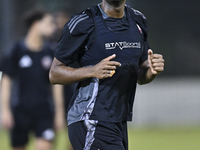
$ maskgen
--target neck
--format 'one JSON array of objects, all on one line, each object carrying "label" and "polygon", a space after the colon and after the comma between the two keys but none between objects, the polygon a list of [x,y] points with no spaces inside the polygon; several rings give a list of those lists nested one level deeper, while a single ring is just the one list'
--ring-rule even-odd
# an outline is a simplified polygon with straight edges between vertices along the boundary
[{"label": "neck", "polygon": [[42,50],[43,44],[43,38],[38,31],[39,30],[35,30],[34,26],[32,29],[31,27],[25,39],[25,44],[30,51],[32,51],[37,52]]},{"label": "neck", "polygon": [[114,3],[110,2],[110,3],[104,0],[103,2],[102,0],[101,6],[102,10],[110,17],[115,18],[121,18],[125,15],[124,14],[125,1],[121,1],[116,3],[112,2]]}]

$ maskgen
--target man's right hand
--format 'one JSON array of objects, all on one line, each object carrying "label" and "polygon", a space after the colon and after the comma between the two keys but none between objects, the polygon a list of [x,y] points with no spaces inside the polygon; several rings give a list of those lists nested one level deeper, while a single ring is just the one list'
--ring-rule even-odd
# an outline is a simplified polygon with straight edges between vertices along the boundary
[{"label": "man's right hand", "polygon": [[104,59],[100,62],[97,64],[93,66],[84,67],[78,68],[74,68],[67,66],[66,65],[55,58],[54,59],[50,70],[49,77],[52,84],[71,84],[77,82],[79,82],[86,79],[91,78],[105,79],[106,78],[112,77],[117,67],[122,65],[119,62],[115,61],[110,61],[116,57],[116,55],[114,54],[110,56]]},{"label": "man's right hand", "polygon": [[93,77],[95,77],[99,79],[103,79],[107,78],[112,77],[115,72],[117,66],[121,66],[121,63],[120,63],[116,61],[110,61],[116,57],[116,55],[114,54],[104,59],[100,62],[94,66],[92,67],[92,71]]},{"label": "man's right hand", "polygon": [[14,124],[14,120],[11,112],[9,111],[11,110],[2,110],[2,124],[3,128],[8,129],[9,129],[13,128]]}]

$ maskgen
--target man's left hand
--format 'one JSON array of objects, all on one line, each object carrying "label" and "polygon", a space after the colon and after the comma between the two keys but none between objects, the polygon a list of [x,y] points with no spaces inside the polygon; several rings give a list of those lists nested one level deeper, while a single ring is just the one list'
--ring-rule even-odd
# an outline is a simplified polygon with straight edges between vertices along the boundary
[{"label": "man's left hand", "polygon": [[150,69],[153,75],[157,75],[164,70],[164,60],[162,55],[160,54],[153,54],[153,52],[150,48],[148,51],[148,61]]}]

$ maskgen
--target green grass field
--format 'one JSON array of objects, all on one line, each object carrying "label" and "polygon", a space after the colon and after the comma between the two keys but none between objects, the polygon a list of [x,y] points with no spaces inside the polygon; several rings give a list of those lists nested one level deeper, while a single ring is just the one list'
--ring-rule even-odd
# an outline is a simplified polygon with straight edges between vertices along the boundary
[{"label": "green grass field", "polygon": [[129,130],[129,149],[132,150],[200,150],[200,127],[195,127],[197,128],[174,128],[156,129],[157,128],[150,129]]},{"label": "green grass field", "polygon": [[[200,127],[188,128],[190,127],[186,128],[149,128],[133,129],[129,129],[129,150],[200,150]],[[58,134],[58,138],[56,143],[54,147],[54,150],[67,150],[67,144],[68,144],[67,140],[67,135],[66,131],[62,131]],[[9,150],[8,141],[8,136],[5,131],[1,130],[0,131],[0,150]],[[34,150],[33,146],[33,142],[31,139],[31,143],[29,145],[28,150]]]}]

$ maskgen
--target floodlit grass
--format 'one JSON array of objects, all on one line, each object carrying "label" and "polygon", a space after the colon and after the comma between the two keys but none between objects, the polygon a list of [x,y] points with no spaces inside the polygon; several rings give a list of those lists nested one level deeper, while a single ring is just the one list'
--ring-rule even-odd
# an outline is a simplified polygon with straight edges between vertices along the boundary
[{"label": "floodlit grass", "polygon": [[157,129],[155,128],[151,129],[147,129],[129,130],[129,149],[132,150],[200,150],[200,130],[199,126],[194,128],[173,128]]},{"label": "floodlit grass", "polygon": [[8,148],[9,143],[8,140],[8,136],[5,131],[1,130],[0,131],[0,150],[9,150],[9,146]]},{"label": "floodlit grass", "polygon": [[[133,128],[129,129],[129,150],[199,150],[200,148],[200,127],[195,127],[193,128],[147,128],[135,129]],[[67,132],[65,131],[59,131],[57,141],[54,147],[54,150],[68,150],[67,147],[69,143],[68,144]],[[8,136],[5,131],[1,130],[0,131],[0,150],[9,150],[9,147]],[[28,150],[34,150],[33,145],[33,141],[32,139],[29,145]]]}]

